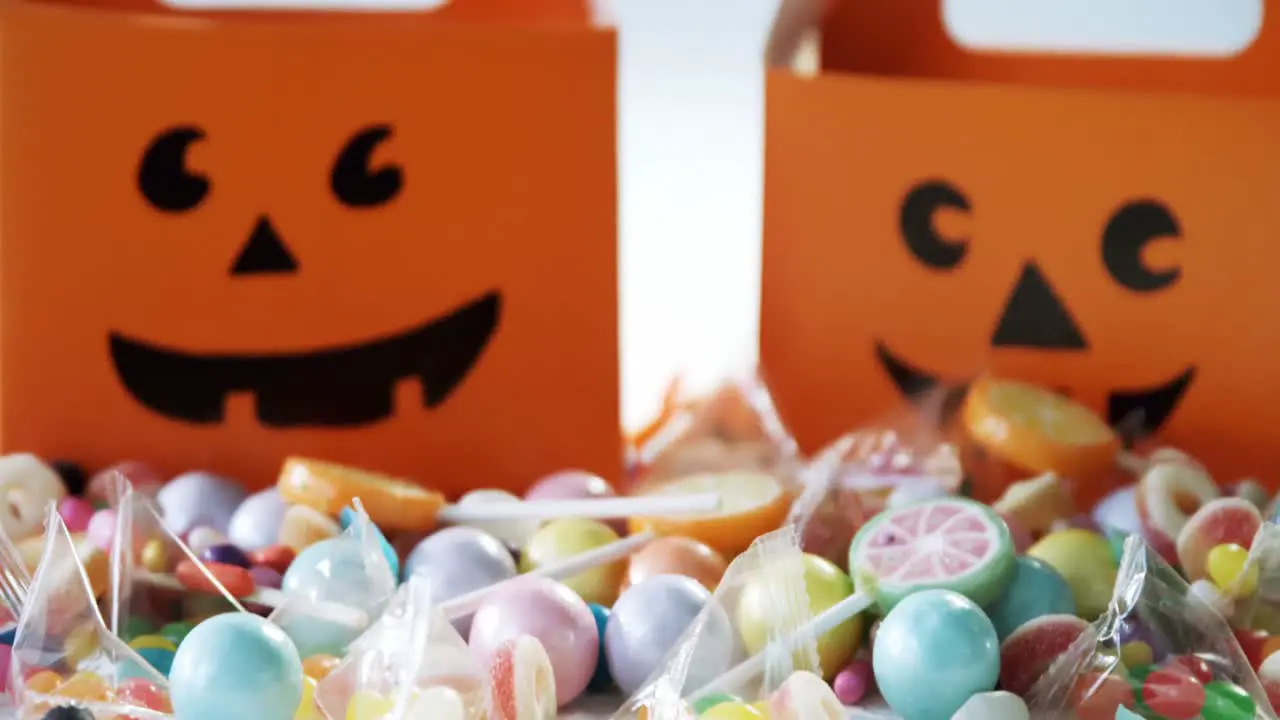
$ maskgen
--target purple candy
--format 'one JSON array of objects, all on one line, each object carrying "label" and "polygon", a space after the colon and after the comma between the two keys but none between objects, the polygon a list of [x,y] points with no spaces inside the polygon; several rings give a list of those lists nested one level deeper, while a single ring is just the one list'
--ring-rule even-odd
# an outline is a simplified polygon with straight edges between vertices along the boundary
[{"label": "purple candy", "polygon": [[282,575],[270,567],[262,566],[255,566],[250,569],[250,575],[254,579],[256,587],[280,588],[282,583]]},{"label": "purple candy", "polygon": [[161,488],[156,499],[162,509],[166,527],[177,536],[184,536],[193,528],[200,525],[206,525],[222,533],[226,534],[233,513],[246,497],[246,491],[233,480],[206,472],[196,471],[182,474],[172,479]]},{"label": "purple candy", "polygon": [[249,558],[240,548],[230,544],[220,544],[209,547],[199,554],[201,559],[207,562],[215,562],[227,565],[232,565],[244,568],[250,568],[252,564]]},{"label": "purple candy", "polygon": [[1153,632],[1138,618],[1129,614],[1120,620],[1116,628],[1116,638],[1118,645],[1122,645],[1133,642],[1143,642],[1152,650],[1153,660],[1158,662],[1168,654],[1167,645],[1159,635]]}]

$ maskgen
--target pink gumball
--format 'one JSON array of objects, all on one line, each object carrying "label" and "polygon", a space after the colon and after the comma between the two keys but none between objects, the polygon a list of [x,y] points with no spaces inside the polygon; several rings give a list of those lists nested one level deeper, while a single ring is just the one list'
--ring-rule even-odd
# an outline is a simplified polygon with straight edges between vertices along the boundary
[{"label": "pink gumball", "polygon": [[106,508],[94,513],[87,526],[86,532],[88,541],[95,547],[105,552],[110,550],[114,540],[116,523],[116,513],[114,509]]},{"label": "pink gumball", "polygon": [[557,704],[562,707],[576,698],[585,690],[595,670],[599,652],[599,636],[594,616],[584,601],[574,592],[560,583],[545,578],[527,577],[514,580],[489,595],[475,613],[470,633],[469,644],[484,667],[489,667],[502,644],[523,635],[531,635],[543,644],[554,670]]},{"label": "pink gumball", "polygon": [[[616,491],[608,482],[599,476],[589,472],[580,470],[566,470],[547,475],[535,483],[525,494],[525,500],[551,500],[604,498],[616,496]],[[621,535],[627,534],[626,521],[616,520],[607,523]]]},{"label": "pink gumball", "polygon": [[81,533],[87,531],[95,511],[91,503],[79,497],[69,496],[61,500],[58,507],[58,512],[69,532],[74,533]]}]

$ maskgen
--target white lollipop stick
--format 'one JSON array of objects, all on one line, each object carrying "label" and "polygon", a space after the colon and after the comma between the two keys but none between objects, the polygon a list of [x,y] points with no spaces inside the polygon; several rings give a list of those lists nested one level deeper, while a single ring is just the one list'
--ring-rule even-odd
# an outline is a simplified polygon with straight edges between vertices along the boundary
[{"label": "white lollipop stick", "polygon": [[592,568],[622,559],[629,556],[656,538],[656,533],[646,531],[575,555],[560,562],[542,566],[523,574],[465,594],[441,603],[440,609],[448,619],[455,620],[474,613],[490,593],[520,579],[531,577],[542,577],[555,580],[562,580],[572,577]]},{"label": "white lollipop stick", "polygon": [[539,500],[504,503],[479,503],[475,505],[449,505],[441,509],[438,515],[440,521],[451,524],[514,520],[547,520],[565,518],[577,518],[602,520],[649,516],[666,516],[684,514],[706,514],[719,510],[722,500],[716,492],[683,495],[551,500]]},{"label": "white lollipop stick", "polygon": [[[712,694],[735,690],[752,681],[763,672],[770,657],[779,652],[791,652],[782,641],[775,641],[756,654],[711,681],[687,697],[692,704]],[[793,633],[791,639],[803,633],[812,633],[814,637],[820,637],[874,604],[874,597],[868,592],[857,592],[835,604]]]}]

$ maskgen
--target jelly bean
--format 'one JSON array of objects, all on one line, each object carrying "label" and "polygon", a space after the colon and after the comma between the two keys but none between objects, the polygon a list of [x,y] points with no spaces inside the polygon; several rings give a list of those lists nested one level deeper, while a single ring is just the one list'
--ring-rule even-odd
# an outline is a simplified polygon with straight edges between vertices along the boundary
[{"label": "jelly bean", "polygon": [[730,694],[724,693],[714,693],[706,696],[694,702],[692,705],[693,710],[696,714],[700,715],[720,704],[730,702],[741,703],[742,699]]},{"label": "jelly bean", "polygon": [[832,684],[833,689],[841,703],[847,706],[852,706],[861,701],[868,691],[871,679],[871,666],[866,660],[855,660],[837,674]]},{"label": "jelly bean", "polygon": [[1117,676],[1091,671],[1078,677],[1069,695],[1068,706],[1074,709],[1077,720],[1112,720],[1120,716],[1120,710],[1133,706],[1135,701],[1135,692],[1126,681]]},{"label": "jelly bean", "polygon": [[1232,628],[1236,639],[1249,662],[1251,668],[1257,670],[1260,666],[1263,659],[1263,646],[1270,636],[1264,631],[1239,628]]},{"label": "jelly bean", "polygon": [[210,527],[204,526],[196,526],[186,536],[186,542],[190,550],[198,556],[210,547],[227,543],[227,538],[220,532]]},{"label": "jelly bean", "polygon": [[[535,533],[522,553],[520,565],[521,572],[527,572],[545,565],[561,562],[573,556],[616,542],[619,538],[617,533],[601,522],[589,519],[570,518],[551,521]],[[624,558],[582,572],[561,582],[579,594],[586,601],[609,606],[616,602],[627,564]]]},{"label": "jelly bean", "polygon": [[1192,720],[1198,717],[1205,704],[1206,696],[1205,686],[1190,673],[1178,670],[1164,669],[1157,669],[1146,676],[1142,681],[1140,692],[1141,703],[1152,712],[1170,720]]},{"label": "jelly bean", "polygon": [[114,540],[117,519],[117,515],[115,509],[107,508],[94,513],[86,529],[87,540],[95,547],[105,552],[109,551]]},{"label": "jelly bean", "polygon": [[[253,593],[255,589],[254,580],[247,569],[233,565],[211,562],[203,564],[203,568],[235,598],[243,598]],[[202,570],[201,566],[189,560],[182,560],[175,570],[176,579],[186,588],[207,593],[219,593],[218,588]]]},{"label": "jelly bean", "polygon": [[1151,647],[1144,642],[1140,641],[1134,641],[1121,645],[1119,655],[1120,662],[1126,667],[1149,665],[1153,662],[1153,653]]},{"label": "jelly bean", "polygon": [[124,679],[116,688],[116,699],[126,704],[167,713],[172,711],[169,698],[167,692],[158,687],[153,683],[143,678],[135,678]]},{"label": "jelly bean", "polygon": [[111,694],[111,689],[103,677],[91,672],[81,671],[75,673],[56,689],[57,696],[75,700],[92,701],[100,701],[107,700]]},{"label": "jelly bean", "polygon": [[288,506],[281,497],[278,488],[273,486],[252,495],[241,502],[232,514],[227,527],[228,539],[239,547],[251,551],[267,547],[276,543]]},{"label": "jelly bean", "polygon": [[756,708],[741,701],[728,701],[716,705],[705,712],[699,714],[698,717],[707,720],[754,720],[766,717]]},{"label": "jelly bean", "polygon": [[169,553],[164,541],[154,538],[149,540],[144,544],[139,557],[140,561],[145,569],[154,573],[163,573],[169,571]]},{"label": "jelly bean", "polygon": [[266,566],[283,575],[296,557],[296,552],[289,546],[276,544],[249,553],[249,558],[254,565]]},{"label": "jelly bean", "polygon": [[160,648],[175,652],[177,645],[167,638],[157,635],[143,635],[132,640],[129,645],[136,650],[140,650],[146,648]]},{"label": "jelly bean", "polygon": [[197,625],[180,645],[169,677],[171,700],[176,716],[186,720],[226,720],[230,718],[290,718],[299,706],[303,692],[303,670],[297,650],[281,629],[264,619],[248,613],[231,612],[215,616]]},{"label": "jelly bean", "polygon": [[39,670],[27,678],[24,683],[24,689],[28,691],[40,694],[47,694],[51,693],[63,683],[63,677],[59,674],[51,670]]},{"label": "jelly bean", "polygon": [[272,568],[265,566],[255,566],[250,569],[250,574],[255,583],[256,587],[263,588],[280,588],[283,579],[282,574]]},{"label": "jelly bean", "polygon": [[178,647],[195,626],[191,623],[187,622],[175,622],[167,624],[160,630],[160,634],[174,644],[175,647]]},{"label": "jelly bean", "polygon": [[1205,685],[1206,698],[1201,714],[1204,720],[1253,720],[1256,716],[1256,703],[1246,690],[1235,684],[1221,681],[1214,681]]},{"label": "jelly bean", "polygon": [[95,511],[91,503],[81,498],[73,496],[69,496],[62,499],[58,506],[58,512],[69,532],[74,533],[85,532],[88,528]]},{"label": "jelly bean", "polygon": [[211,562],[237,566],[248,569],[252,564],[249,558],[240,548],[228,543],[224,543],[208,547],[200,553],[200,558],[206,562]]},{"label": "jelly bean", "polygon": [[341,528],[336,520],[312,508],[302,505],[292,505],[287,509],[279,531],[278,544],[289,547],[296,553],[319,541],[336,537],[340,534]]},{"label": "jelly bean", "polygon": [[1179,669],[1187,672],[1203,685],[1215,679],[1212,667],[1205,659],[1195,655],[1182,655],[1171,659],[1167,665],[1172,669]]},{"label": "jelly bean", "polygon": [[1256,592],[1259,580],[1259,569],[1256,563],[1248,563],[1249,551],[1237,544],[1228,543],[1215,546],[1210,550],[1206,561],[1209,578],[1226,596],[1233,598],[1248,598]]},{"label": "jelly bean", "polygon": [[310,656],[304,660],[302,665],[305,676],[318,682],[328,676],[337,666],[340,662],[340,658],[327,654],[318,654]]}]

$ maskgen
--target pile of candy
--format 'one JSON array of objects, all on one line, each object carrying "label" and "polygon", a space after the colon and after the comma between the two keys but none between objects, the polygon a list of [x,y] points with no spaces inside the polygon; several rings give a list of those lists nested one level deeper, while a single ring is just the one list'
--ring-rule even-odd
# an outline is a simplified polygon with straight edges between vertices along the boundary
[{"label": "pile of candy", "polygon": [[851,706],[913,720],[1009,720],[1068,712],[1082,719],[1124,717],[1220,720],[1271,717],[1280,689],[1280,531],[1270,523],[1273,500],[1251,480],[1225,490],[1192,459],[1170,449],[1131,455],[1105,423],[1082,406],[1032,385],[986,379],[971,385],[955,412],[928,423],[859,430],[804,460],[757,382],[730,382],[708,396],[686,401],[673,395],[656,422],[633,438],[627,488],[582,471],[561,472],[536,482],[522,499],[498,490],[474,490],[454,503],[410,481],[305,458],[287,458],[275,486],[252,494],[232,479],[195,471],[165,481],[142,463],[126,463],[86,478],[76,466],[18,454],[0,458],[0,487],[15,499],[0,521],[10,552],[0,552],[0,593],[14,629],[0,646],[0,673],[23,718],[341,720],[429,718],[549,719],[586,693],[628,697],[618,718],[843,718]]}]

